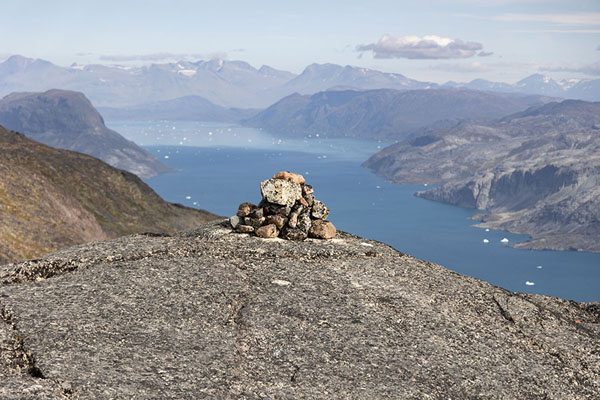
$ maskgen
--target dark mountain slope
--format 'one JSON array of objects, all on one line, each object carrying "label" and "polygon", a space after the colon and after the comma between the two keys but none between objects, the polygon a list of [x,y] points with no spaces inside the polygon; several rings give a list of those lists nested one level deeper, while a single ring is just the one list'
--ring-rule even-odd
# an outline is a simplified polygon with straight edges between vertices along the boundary
[{"label": "dark mountain slope", "polygon": [[142,177],[149,177],[158,173],[169,171],[168,167],[159,162],[156,157],[105,126],[102,118],[89,101],[82,93],[60,90],[52,90],[42,93],[13,93],[0,100],[0,124],[9,129],[20,132],[32,139],[56,148],[76,151],[96,157],[115,167],[127,170]]},{"label": "dark mountain slope", "polygon": [[107,239],[138,232],[170,232],[192,227],[214,218],[213,214],[165,202],[136,176],[128,172],[116,169],[92,157],[78,153],[55,149],[28,139],[24,136],[0,127],[0,264],[35,257],[60,248],[91,241]]},{"label": "dark mountain slope", "polygon": [[534,105],[544,104],[548,99],[538,96],[515,96],[468,90],[440,89],[401,91],[388,89],[366,91],[340,90],[321,92],[308,97],[297,94],[286,97],[243,123],[247,125],[262,128],[273,133],[289,136],[304,136],[318,133],[323,137],[352,137],[385,140],[400,140],[417,130],[433,123],[447,120],[496,118],[522,110]]},{"label": "dark mountain slope", "polygon": [[424,197],[457,205],[485,210],[486,214],[478,216],[487,226],[532,235],[532,240],[521,247],[600,251],[600,142],[600,103],[567,100],[560,103],[552,103],[509,116],[497,121],[485,124],[464,122],[447,129],[434,129],[416,138],[387,147],[373,156],[364,164],[379,174],[401,183],[430,183],[445,184],[440,188],[418,194]]}]

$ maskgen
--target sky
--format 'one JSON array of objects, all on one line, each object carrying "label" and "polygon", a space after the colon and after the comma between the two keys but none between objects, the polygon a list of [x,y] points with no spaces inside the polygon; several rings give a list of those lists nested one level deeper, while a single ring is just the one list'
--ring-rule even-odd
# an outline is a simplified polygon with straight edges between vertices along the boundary
[{"label": "sky", "polygon": [[451,80],[463,82],[478,78],[513,83],[533,73],[542,73],[554,78],[600,79],[600,0],[540,0],[378,1],[328,0],[278,1],[98,0],[2,0],[2,22],[0,26],[0,59],[16,54],[47,60],[59,65],[102,63],[128,65],[219,58],[245,61],[256,67],[263,65],[299,73],[310,63],[331,63],[356,66],[403,74],[414,79],[441,83]]}]

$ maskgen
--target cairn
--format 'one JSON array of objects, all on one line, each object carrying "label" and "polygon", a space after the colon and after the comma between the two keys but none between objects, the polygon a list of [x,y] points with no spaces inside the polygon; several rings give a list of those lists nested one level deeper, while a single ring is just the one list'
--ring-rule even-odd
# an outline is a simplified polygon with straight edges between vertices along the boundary
[{"label": "cairn", "polygon": [[287,171],[282,171],[275,174],[272,179],[265,180],[260,184],[262,199],[258,205],[246,202],[239,205],[236,215],[229,219],[231,225],[235,232],[253,234],[263,238],[272,238],[279,237],[289,240],[303,240],[309,237],[323,239],[333,239],[336,234],[336,229],[332,222],[326,221],[330,209],[323,203],[315,198],[312,186],[307,185],[303,176]]}]

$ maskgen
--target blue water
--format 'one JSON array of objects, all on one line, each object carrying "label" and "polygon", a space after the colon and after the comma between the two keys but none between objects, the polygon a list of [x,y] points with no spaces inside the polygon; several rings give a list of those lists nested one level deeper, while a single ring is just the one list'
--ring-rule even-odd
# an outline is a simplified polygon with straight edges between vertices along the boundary
[{"label": "blue water", "polygon": [[[135,141],[144,145],[165,163],[179,171],[153,177],[146,182],[165,199],[192,207],[202,208],[224,216],[234,215],[239,203],[245,201],[258,202],[260,198],[259,182],[270,177],[275,171],[288,170],[302,173],[315,190],[316,197],[331,207],[330,219],[338,229],[384,242],[405,253],[440,264],[457,272],[478,278],[513,291],[544,294],[580,301],[600,301],[600,254],[577,252],[531,251],[512,249],[499,241],[507,237],[510,243],[526,240],[526,236],[472,227],[474,222],[468,219],[475,211],[413,197],[414,191],[426,189],[425,185],[400,185],[387,182],[359,165],[385,143],[351,140],[323,140],[315,136],[302,140],[292,141],[275,138],[253,129],[219,124],[188,122],[112,122],[109,126]],[[482,243],[485,237],[490,243]],[[535,285],[526,285],[527,280]]]}]

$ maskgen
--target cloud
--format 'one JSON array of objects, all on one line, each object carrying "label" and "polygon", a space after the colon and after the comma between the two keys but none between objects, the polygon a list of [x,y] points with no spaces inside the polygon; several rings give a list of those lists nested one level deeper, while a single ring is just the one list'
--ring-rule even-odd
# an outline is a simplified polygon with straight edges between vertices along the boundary
[{"label": "cloud", "polygon": [[493,69],[490,65],[477,62],[470,63],[439,63],[428,67],[432,70],[437,70],[449,72],[464,73],[480,73],[492,71]]},{"label": "cloud", "polygon": [[596,34],[600,33],[600,29],[535,29],[531,30],[510,30],[506,32],[521,33],[532,33],[536,34],[543,33],[553,33],[576,34]]},{"label": "cloud", "polygon": [[103,61],[121,62],[136,61],[160,61],[173,60],[206,59],[223,59],[227,58],[227,53],[223,52],[197,54],[177,53],[171,53],[164,52],[160,53],[143,54],[131,55],[102,55],[98,58]]},{"label": "cloud", "polygon": [[418,36],[408,36],[392,37],[388,35],[384,35],[375,43],[356,46],[356,50],[361,52],[372,51],[375,58],[385,59],[392,58],[423,59],[444,59],[467,58],[474,56],[477,52],[483,49],[482,44],[470,41],[464,41],[457,39],[444,38],[436,35]]},{"label": "cloud", "polygon": [[490,56],[494,54],[495,53],[491,52],[480,51],[477,55],[480,57],[486,57]]},{"label": "cloud", "polygon": [[596,50],[600,51],[600,44],[596,49]]},{"label": "cloud", "polygon": [[577,25],[582,26],[600,26],[600,12],[581,12],[577,13],[562,13],[552,14],[548,13],[540,14],[510,13],[492,16],[480,16],[469,14],[455,14],[455,16],[479,19],[509,22],[536,22],[549,23],[559,25],[566,25],[573,26]]},{"label": "cloud", "polygon": [[540,71],[555,72],[572,72],[584,74],[594,76],[600,76],[600,62],[596,62],[590,64],[571,66],[547,66],[539,67]]}]

